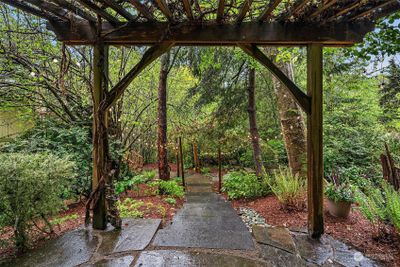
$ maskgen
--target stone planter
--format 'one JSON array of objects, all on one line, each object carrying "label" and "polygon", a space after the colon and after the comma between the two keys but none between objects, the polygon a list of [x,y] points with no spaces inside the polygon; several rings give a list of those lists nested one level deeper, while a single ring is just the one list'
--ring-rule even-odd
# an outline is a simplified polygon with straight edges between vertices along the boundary
[{"label": "stone planter", "polygon": [[336,202],[332,200],[328,199],[328,210],[331,215],[335,217],[343,218],[347,218],[350,212],[351,206],[351,202],[347,202],[343,201]]}]

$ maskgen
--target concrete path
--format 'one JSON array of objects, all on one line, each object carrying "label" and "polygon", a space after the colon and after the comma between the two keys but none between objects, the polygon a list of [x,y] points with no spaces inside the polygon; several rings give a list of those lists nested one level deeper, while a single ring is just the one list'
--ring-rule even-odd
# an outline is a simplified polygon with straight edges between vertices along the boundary
[{"label": "concrete path", "polygon": [[204,248],[213,249],[211,248],[242,250],[249,250],[254,249],[253,241],[250,233],[243,222],[232,207],[231,204],[216,194],[212,192],[212,183],[209,177],[198,174],[194,174],[186,179],[186,202],[183,207],[174,217],[170,225],[163,229],[158,231],[153,242],[153,246],[166,247],[177,247]]}]

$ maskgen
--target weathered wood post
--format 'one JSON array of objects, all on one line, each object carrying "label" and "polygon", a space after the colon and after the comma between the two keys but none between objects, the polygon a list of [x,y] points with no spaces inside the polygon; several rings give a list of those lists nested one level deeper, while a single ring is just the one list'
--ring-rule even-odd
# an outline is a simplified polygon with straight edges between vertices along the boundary
[{"label": "weathered wood post", "polygon": [[185,188],[184,166],[183,158],[183,154],[182,141],[180,136],[178,139],[179,153],[180,163],[182,182],[182,183]]},{"label": "weathered wood post", "polygon": [[218,185],[218,189],[219,193],[221,193],[222,183],[222,161],[221,152],[221,148],[219,145],[218,150],[218,182],[219,180]]},{"label": "weathered wood post", "polygon": [[323,135],[322,126],[323,118],[322,114],[323,110],[323,100],[322,96],[323,80],[323,46],[320,44],[309,44],[307,48],[307,87],[308,95],[311,99],[311,111],[307,121],[307,158],[308,204],[308,230],[312,238],[319,238],[324,232],[323,207]]},{"label": "weathered wood post", "polygon": [[[93,191],[98,187],[99,182],[103,176],[107,176],[107,129],[107,110],[102,110],[102,104],[105,99],[108,84],[107,80],[108,66],[108,46],[104,45],[101,41],[94,45],[93,60],[93,138],[93,168],[92,187]],[[98,200],[93,208],[93,228],[102,230],[106,228],[107,224],[107,214],[105,200],[105,189],[100,192],[99,202]]]},{"label": "weathered wood post", "polygon": [[193,156],[193,162],[195,170],[195,172],[199,173],[200,171],[200,165],[199,161],[198,148],[197,143],[195,140],[192,144]]},{"label": "weathered wood post", "polygon": [[176,161],[177,173],[177,177],[180,177],[180,163],[179,142],[178,138],[176,138],[175,150],[176,154]]}]

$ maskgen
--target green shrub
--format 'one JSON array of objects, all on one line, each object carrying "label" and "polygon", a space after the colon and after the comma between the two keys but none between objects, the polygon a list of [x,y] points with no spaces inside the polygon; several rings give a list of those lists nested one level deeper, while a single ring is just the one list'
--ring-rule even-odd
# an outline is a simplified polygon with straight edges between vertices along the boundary
[{"label": "green shrub", "polygon": [[203,167],[200,169],[200,173],[203,174],[209,174],[211,171],[209,167]]},{"label": "green shrub", "polygon": [[170,195],[171,196],[180,198],[184,196],[184,190],[182,186],[178,185],[179,184],[175,181],[174,180],[166,181],[161,180],[160,182],[159,180],[159,190],[164,194]]},{"label": "green shrub", "polygon": [[292,174],[289,168],[284,168],[280,167],[276,172],[275,170],[273,177],[269,181],[269,183],[271,190],[285,209],[301,209],[305,207],[304,195],[306,191],[305,184],[305,180],[297,175]]},{"label": "green shrub", "polygon": [[364,189],[364,192],[360,190],[356,190],[356,200],[358,204],[359,209],[364,216],[375,225],[380,232],[381,233],[386,231],[384,226],[385,222],[391,222],[398,232],[400,231],[400,193],[395,190],[391,185],[384,181],[383,181],[381,187],[376,187],[370,186]]},{"label": "green shrub", "polygon": [[28,239],[27,232],[30,229],[32,220],[36,219],[40,219],[44,220],[46,225],[50,225],[45,217],[56,213],[64,206],[62,196],[66,191],[75,175],[73,163],[65,159],[61,159],[55,156],[48,154],[30,154],[4,153],[0,155],[0,226],[10,226],[14,228],[15,238],[15,244],[20,251],[26,248]]},{"label": "green shrub", "polygon": [[74,220],[78,218],[78,214],[70,214],[68,215],[67,215],[63,217],[57,217],[51,220],[50,224],[53,225],[59,225],[65,222],[70,220]]},{"label": "green shrub", "polygon": [[134,176],[134,177],[115,182],[115,190],[116,194],[120,194],[130,189],[131,190],[137,189],[137,185],[147,183],[152,180],[155,176],[155,172],[153,170],[149,171],[146,171],[141,174]]},{"label": "green shrub", "polygon": [[164,201],[169,204],[174,205],[176,205],[176,200],[173,198],[167,197],[169,198],[165,198]]},{"label": "green shrub", "polygon": [[244,198],[249,199],[258,197],[266,195],[269,191],[269,187],[266,183],[262,181],[260,182],[259,178],[255,174],[251,173],[247,173],[243,171],[236,171],[234,172],[230,172],[223,176],[223,186],[222,191],[228,194],[229,199],[237,199]]}]

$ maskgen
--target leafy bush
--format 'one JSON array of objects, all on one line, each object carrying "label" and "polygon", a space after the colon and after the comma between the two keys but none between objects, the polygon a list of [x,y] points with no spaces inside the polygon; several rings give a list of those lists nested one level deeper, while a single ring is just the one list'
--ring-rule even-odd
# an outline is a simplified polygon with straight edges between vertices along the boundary
[{"label": "leafy bush", "polygon": [[27,232],[30,229],[32,220],[40,219],[44,220],[46,225],[49,226],[46,217],[59,211],[63,206],[63,200],[61,197],[66,191],[72,180],[75,175],[74,170],[74,165],[66,159],[62,159],[50,154],[32,154],[4,153],[0,155],[0,188],[0,226],[10,226],[14,228],[15,240],[16,245],[19,250],[23,250],[26,248],[28,239]]},{"label": "leafy bush", "polygon": [[400,231],[400,193],[395,190],[391,185],[384,181],[382,183],[382,187],[375,187],[371,186],[367,188],[362,192],[361,190],[357,190],[356,195],[356,200],[358,204],[360,210],[363,215],[376,226],[381,235],[384,231],[385,233],[384,223],[388,221],[392,223],[397,230]]},{"label": "leafy bush", "polygon": [[273,192],[285,209],[303,209],[305,206],[305,202],[304,197],[306,189],[305,186],[305,180],[297,175],[292,174],[289,168],[284,168],[280,167],[276,172],[275,170],[273,177],[269,180],[269,184],[272,192]]},{"label": "leafy bush", "polygon": [[91,191],[92,171],[92,162],[91,127],[68,125],[61,123],[51,119],[45,119],[36,122],[36,126],[27,131],[23,134],[10,142],[3,145],[0,150],[9,153],[47,153],[52,154],[60,158],[64,158],[68,157],[70,161],[75,162],[75,167],[76,177],[71,185],[70,190],[72,194],[89,196]]},{"label": "leafy bush", "polygon": [[176,204],[176,200],[173,198],[167,197],[169,198],[165,198],[164,201],[169,204],[174,205]]},{"label": "leafy bush", "polygon": [[155,176],[155,172],[152,170],[150,171],[146,171],[141,174],[134,176],[134,177],[115,182],[115,190],[116,194],[120,194],[128,190],[129,189],[135,189],[136,185],[146,183],[152,180]]},{"label": "leafy bush", "polygon": [[260,182],[259,178],[255,174],[251,173],[247,173],[243,171],[237,171],[233,172],[230,172],[223,176],[223,186],[222,191],[228,194],[229,199],[237,199],[244,198],[249,199],[258,197],[266,195],[269,191],[268,185],[264,182]]},{"label": "leafy bush", "polygon": [[159,190],[164,194],[171,195],[171,196],[180,198],[184,196],[184,190],[182,186],[178,185],[176,181],[172,180],[168,181],[164,181],[162,180],[160,181],[159,182]]},{"label": "leafy bush", "polygon": [[119,201],[117,203],[117,207],[120,213],[121,218],[142,218],[144,214],[139,209],[145,205],[143,201],[138,201],[131,198],[126,198],[123,202]]}]

